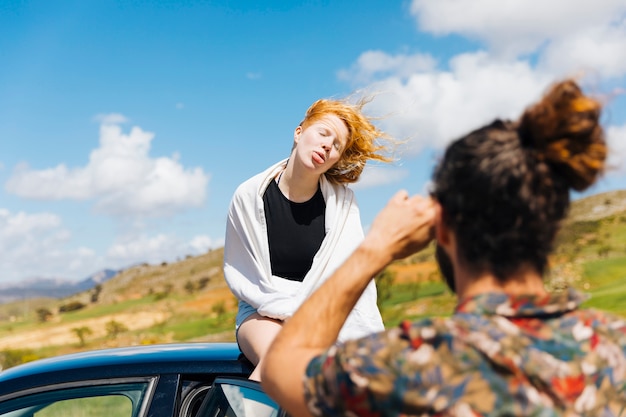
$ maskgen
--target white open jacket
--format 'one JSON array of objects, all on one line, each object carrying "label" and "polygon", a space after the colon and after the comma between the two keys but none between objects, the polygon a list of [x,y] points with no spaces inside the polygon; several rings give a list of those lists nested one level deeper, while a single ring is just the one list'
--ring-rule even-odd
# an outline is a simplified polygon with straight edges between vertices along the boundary
[{"label": "white open jacket", "polygon": [[[290,318],[304,300],[334,272],[362,241],[363,235],[359,211],[352,190],[343,185],[332,184],[322,175],[320,185],[326,203],[325,220],[326,236],[313,260],[312,267],[301,282],[284,279],[272,275],[263,197],[264,192],[270,183],[286,165],[285,159],[240,185],[234,195],[230,206],[225,237],[224,260],[224,274],[226,281],[234,295],[257,309],[260,315],[282,320]],[[346,321],[339,335],[338,342],[363,336],[385,329],[376,302],[377,295],[375,284],[371,281]]]}]

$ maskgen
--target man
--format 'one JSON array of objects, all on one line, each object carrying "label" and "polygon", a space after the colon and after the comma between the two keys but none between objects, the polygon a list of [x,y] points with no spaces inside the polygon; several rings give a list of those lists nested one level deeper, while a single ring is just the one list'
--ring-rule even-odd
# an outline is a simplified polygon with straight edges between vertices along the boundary
[{"label": "man", "polygon": [[[361,245],[286,323],[269,350],[262,372],[263,388],[295,417],[312,415],[387,416],[423,415],[450,416],[626,416],[626,320],[580,306],[586,297],[571,289],[549,294],[542,282],[556,234],[569,206],[571,190],[581,191],[594,184],[603,169],[607,151],[600,122],[600,103],[584,95],[573,80],[556,84],[540,102],[528,108],[517,122],[496,120],[450,144],[433,175],[433,201],[401,192],[396,194],[377,217]],[[442,272],[459,300],[453,315],[447,318],[428,318],[335,346],[338,331],[366,286],[388,263],[422,249],[434,236],[437,241],[437,256]]]}]

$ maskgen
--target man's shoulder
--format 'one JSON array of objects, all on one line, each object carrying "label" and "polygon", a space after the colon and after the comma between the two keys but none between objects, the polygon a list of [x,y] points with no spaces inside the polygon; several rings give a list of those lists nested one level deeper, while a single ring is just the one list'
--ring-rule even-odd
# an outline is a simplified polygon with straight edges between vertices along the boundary
[{"label": "man's shoulder", "polygon": [[450,318],[434,317],[421,319],[416,321],[404,321],[396,327],[356,340],[346,342],[342,354],[353,355],[368,355],[373,356],[384,355],[390,358],[413,354],[417,350],[424,346],[429,345],[429,349],[435,356],[437,350],[444,345],[450,347],[454,334],[450,330],[454,325]]},{"label": "man's shoulder", "polygon": [[428,318],[411,322],[405,321],[398,326],[330,349],[326,354],[315,358],[309,365],[305,384],[308,398],[316,404],[327,405],[319,393],[324,391],[319,387],[330,387],[334,394],[329,404],[333,404],[348,408],[366,394],[381,408],[389,406],[392,398],[402,398],[410,403],[414,409],[431,410],[433,400],[432,395],[440,396],[440,401],[447,402],[464,389],[464,382],[480,377],[477,364],[482,357],[462,343],[455,343],[454,332],[449,332],[449,326],[453,325],[451,318]]}]

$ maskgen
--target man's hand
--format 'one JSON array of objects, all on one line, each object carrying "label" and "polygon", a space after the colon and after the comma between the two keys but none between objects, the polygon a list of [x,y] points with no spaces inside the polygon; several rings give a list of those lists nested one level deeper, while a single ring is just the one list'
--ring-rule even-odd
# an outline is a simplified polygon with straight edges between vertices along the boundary
[{"label": "man's hand", "polygon": [[431,199],[418,196],[409,197],[406,191],[399,191],[392,198],[375,219],[362,245],[387,257],[386,263],[408,256],[425,248],[434,236],[435,203]]}]

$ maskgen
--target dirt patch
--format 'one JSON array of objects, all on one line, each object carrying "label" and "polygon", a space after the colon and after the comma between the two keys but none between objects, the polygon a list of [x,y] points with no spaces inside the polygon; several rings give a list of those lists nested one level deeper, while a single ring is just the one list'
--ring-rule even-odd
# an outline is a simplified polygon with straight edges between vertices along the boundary
[{"label": "dirt patch", "polygon": [[226,311],[234,311],[237,307],[237,302],[234,296],[228,287],[225,286],[221,288],[216,288],[206,292],[199,294],[192,300],[185,302],[182,306],[183,309],[202,312],[212,312],[215,305],[223,301]]},{"label": "dirt patch", "polygon": [[415,264],[394,264],[389,266],[389,270],[395,273],[394,283],[405,283],[416,282],[431,281],[439,274],[436,262],[432,261],[430,262],[423,262]]},{"label": "dirt patch", "polygon": [[80,342],[78,338],[72,329],[76,328],[85,327],[89,328],[92,332],[88,338],[95,338],[107,336],[106,328],[106,324],[111,321],[115,321],[121,323],[129,330],[137,330],[151,327],[167,319],[170,314],[163,312],[138,312],[136,313],[122,313],[64,324],[53,325],[44,329],[22,332],[14,335],[6,336],[0,339],[0,350],[7,349],[35,349],[50,346],[66,345]]}]

